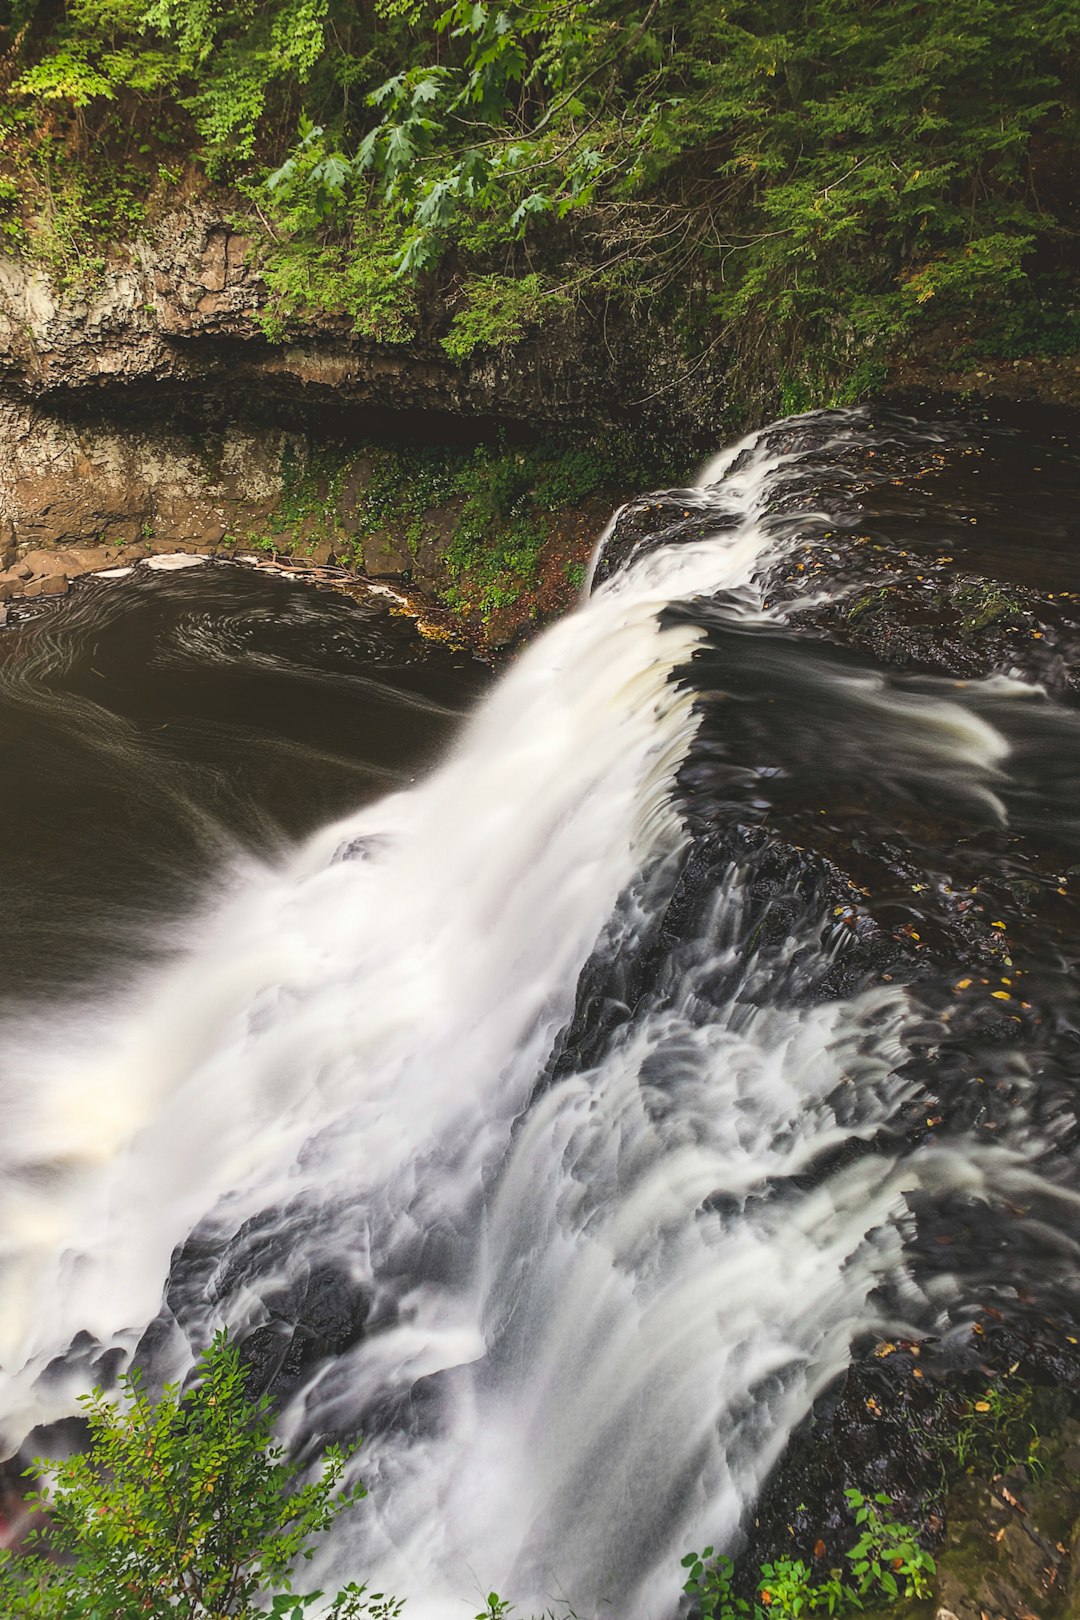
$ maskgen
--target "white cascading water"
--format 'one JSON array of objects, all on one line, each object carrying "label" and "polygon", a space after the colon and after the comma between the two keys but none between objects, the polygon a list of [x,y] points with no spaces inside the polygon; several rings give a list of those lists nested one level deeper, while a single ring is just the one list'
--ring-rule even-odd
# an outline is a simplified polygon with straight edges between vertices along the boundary
[{"label": "white cascading water", "polygon": [[[904,990],[888,985],[846,1000],[703,1018],[698,984],[722,966],[743,894],[737,871],[716,898],[714,924],[668,986],[613,1038],[598,1067],[536,1087],[573,1010],[578,977],[614,914],[621,919],[604,949],[629,949],[653,893],[664,889],[687,839],[672,799],[673,780],[698,724],[690,693],[671,678],[701,639],[693,625],[658,626],[668,602],[721,592],[744,621],[766,617],[755,583],[777,541],[761,521],[762,491],[784,470],[778,458],[740,446],[704,474],[718,517],[716,539],[654,552],[617,576],[526,651],[475,715],[447,761],[425,783],[325,829],[281,865],[232,872],[219,910],[192,923],[188,949],[113,1008],[76,1010],[43,1051],[38,1029],[5,1028],[0,1174],[0,1431],[13,1448],[33,1426],[72,1412],[89,1376],[77,1358],[39,1378],[81,1332],[128,1357],[159,1310],[173,1252],[194,1228],[224,1245],[255,1217],[274,1211],[300,1266],[323,1249],[371,1295],[374,1330],[299,1388],[281,1418],[286,1435],[349,1432],[421,1386],[436,1391],[436,1420],[374,1426],[358,1465],[372,1494],[337,1527],[314,1570],[324,1583],[358,1577],[405,1597],[415,1617],[457,1617],[493,1586],[526,1613],[568,1602],[582,1617],[608,1610],[631,1620],[671,1613],[687,1547],[729,1540],[789,1434],[877,1316],[872,1294],[883,1276],[902,1292],[904,1192],[1022,1174],[1010,1155],[935,1151],[861,1157],[794,1197],[766,1195],[843,1141],[873,1134],[901,1101],[895,1070],[913,1014]],[[986,798],[1007,750],[992,725],[939,698],[911,706],[907,736],[914,764],[943,755]],[[262,1286],[192,1302],[187,1324],[248,1330],[266,1318]],[[440,1233],[450,1260],[415,1273],[409,1257]],[[159,1372],[182,1373],[191,1353],[178,1331]],[[841,1122],[834,1095],[848,1081],[855,1103]]]}]

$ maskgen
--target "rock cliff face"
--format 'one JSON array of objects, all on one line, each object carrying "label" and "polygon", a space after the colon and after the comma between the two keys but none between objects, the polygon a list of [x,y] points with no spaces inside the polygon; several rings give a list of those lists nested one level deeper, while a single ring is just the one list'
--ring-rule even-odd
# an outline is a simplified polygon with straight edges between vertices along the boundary
[{"label": "rock cliff face", "polygon": [[74,544],[130,544],[154,538],[167,550],[189,540],[202,547],[218,546],[230,532],[243,537],[274,509],[282,494],[281,460],[286,437],[283,432],[257,433],[226,424],[212,441],[163,423],[94,425],[51,412],[33,401],[0,397],[0,542],[26,550]]},{"label": "rock cliff face", "polygon": [[[441,558],[457,514],[439,508],[406,547],[402,534],[368,535],[362,549],[355,542],[355,511],[371,473],[365,446],[372,438],[401,444],[472,437],[498,426],[514,435],[641,420],[646,409],[667,428],[695,414],[660,372],[651,377],[641,355],[649,348],[627,328],[592,331],[587,311],[565,316],[508,353],[487,351],[463,366],[448,358],[437,339],[446,311],[429,310],[429,329],[408,346],[377,346],[355,338],[346,319],[323,318],[290,326],[287,342],[271,343],[260,322],[267,292],[251,261],[250,244],[215,213],[195,207],[173,213],[104,270],[89,290],[65,290],[42,268],[0,257],[0,588],[27,554],[49,548],[124,547],[124,560],[149,552],[246,546],[288,529],[282,548],[325,561],[331,552],[374,575],[411,574],[421,586],[437,592],[447,584]],[[336,471],[299,515],[289,493],[329,440],[337,447]],[[693,380],[698,418],[712,409],[700,374]],[[572,568],[584,542],[576,540],[558,568]],[[355,456],[343,466],[340,447],[355,447]]]},{"label": "rock cliff face", "polygon": [[[407,346],[377,346],[352,337],[348,319],[325,318],[296,326],[286,343],[269,343],[258,319],[267,297],[259,275],[249,264],[250,244],[213,213],[195,208],[161,220],[151,236],[128,246],[125,263],[108,267],[92,292],[64,294],[42,270],[0,258],[0,376],[8,389],[42,403],[91,388],[166,384],[264,408],[419,411],[458,418],[549,426],[587,419],[590,425],[620,416],[659,386],[628,328],[593,329],[587,313],[566,314],[508,353],[490,351],[463,365],[449,359],[435,339],[441,312],[429,311],[431,329]],[[691,407],[669,380],[663,410],[685,414]]]}]

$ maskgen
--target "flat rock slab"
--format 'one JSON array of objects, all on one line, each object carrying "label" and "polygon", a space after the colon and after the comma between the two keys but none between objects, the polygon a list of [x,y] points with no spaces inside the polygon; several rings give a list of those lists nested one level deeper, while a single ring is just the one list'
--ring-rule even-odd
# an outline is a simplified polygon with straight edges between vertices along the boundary
[{"label": "flat rock slab", "polygon": [[203,556],[187,553],[169,553],[154,556],[146,560],[144,567],[157,571],[172,571],[191,567],[204,566],[208,560]]}]

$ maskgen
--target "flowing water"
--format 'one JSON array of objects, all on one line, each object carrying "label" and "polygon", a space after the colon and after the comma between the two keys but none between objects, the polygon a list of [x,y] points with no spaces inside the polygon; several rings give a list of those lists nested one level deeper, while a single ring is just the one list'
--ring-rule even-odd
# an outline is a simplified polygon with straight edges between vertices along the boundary
[{"label": "flowing water", "polygon": [[[681,1553],[705,1540],[729,1546],[793,1431],[863,1343],[880,1331],[965,1341],[975,1307],[1069,1312],[1079,1279],[1070,863],[1080,860],[1080,722],[1065,675],[1036,684],[1023,667],[971,680],[889,668],[826,639],[813,614],[859,589],[859,527],[930,558],[978,499],[978,478],[909,513],[895,492],[927,473],[944,480],[974,447],[996,468],[1047,453],[1053,510],[1025,509],[1059,593],[1076,581],[1066,494],[1079,480],[1065,448],[989,430],[850,412],[779,424],[710,463],[694,487],[636,504],[598,545],[588,599],[531,645],[477,705],[439,763],[411,781],[481,677],[447,655],[409,669],[383,622],[282,595],[247,606],[219,572],[100,595],[12,641],[3,679],[3,728],[39,728],[47,739],[19,796],[74,832],[77,857],[23,873],[4,965],[15,1003],[4,1026],[0,1167],[0,1428],[10,1449],[75,1410],[79,1392],[137,1356],[159,1377],[178,1376],[220,1324],[237,1333],[299,1456],[362,1432],[360,1470],[372,1493],[336,1527],[314,1571],[323,1582],[368,1576],[423,1616],[457,1616],[494,1586],[526,1612],[560,1606],[640,1620],[674,1611]],[[73,943],[31,994],[29,900],[59,875]],[[230,713],[237,683],[276,679],[281,711],[257,730]],[[1000,493],[982,556],[1015,540]]]}]

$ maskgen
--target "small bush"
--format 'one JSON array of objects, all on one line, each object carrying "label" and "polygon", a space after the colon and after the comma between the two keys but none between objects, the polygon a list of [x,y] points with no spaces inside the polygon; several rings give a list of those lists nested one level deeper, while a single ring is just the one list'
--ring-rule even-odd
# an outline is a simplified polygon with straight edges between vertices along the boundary
[{"label": "small bush", "polygon": [[[321,1475],[306,1485],[272,1440],[269,1403],[248,1401],[238,1350],[220,1334],[198,1363],[196,1385],[186,1394],[169,1385],[156,1403],[146,1394],[138,1371],[121,1379],[121,1400],[112,1402],[99,1389],[83,1399],[93,1449],[56,1464],[38,1458],[30,1473],[40,1483],[30,1502],[48,1514],[44,1527],[32,1533],[27,1554],[0,1554],[0,1613],[43,1620],[131,1620],[148,1615],[175,1615],[181,1620],[253,1620],[268,1613],[282,1620],[298,1620],[324,1594],[292,1592],[293,1566],[312,1555],[311,1542],[349,1505],[366,1494],[363,1484],[342,1485],[348,1456],[335,1446],[327,1450]],[[395,1620],[401,1604],[353,1584],[338,1592],[326,1612],[335,1620]]]},{"label": "small bush", "polygon": [[848,1489],[844,1494],[860,1535],[846,1555],[850,1571],[834,1568],[817,1577],[803,1560],[780,1558],[760,1566],[754,1601],[736,1595],[733,1580],[733,1561],[708,1547],[700,1554],[690,1553],[681,1561],[688,1574],[683,1590],[695,1600],[704,1620],[794,1620],[817,1613],[838,1616],[863,1609],[865,1601],[891,1603],[902,1597],[924,1599],[930,1595],[930,1578],[936,1569],[933,1557],[920,1546],[914,1528],[882,1516],[890,1501],[883,1492],[868,1498],[856,1489]]}]

